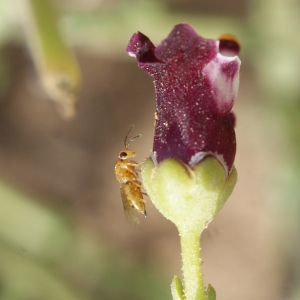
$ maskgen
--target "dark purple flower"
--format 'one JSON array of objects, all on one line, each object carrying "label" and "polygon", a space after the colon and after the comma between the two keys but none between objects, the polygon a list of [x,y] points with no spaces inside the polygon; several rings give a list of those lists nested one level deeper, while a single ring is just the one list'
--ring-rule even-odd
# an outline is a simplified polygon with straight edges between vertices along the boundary
[{"label": "dark purple flower", "polygon": [[149,38],[139,32],[135,33],[130,40],[126,50],[132,56],[136,57],[139,67],[154,78],[156,98],[156,121],[154,143],[153,147],[158,163],[168,158],[175,158],[179,159],[192,167],[208,155],[213,155],[222,163],[228,175],[233,165],[236,151],[236,141],[234,129],[235,118],[231,111],[238,91],[240,60],[237,56],[239,49],[238,44],[225,36],[219,40],[201,38],[188,24],[180,24],[175,26],[169,36],[156,47],[152,43]]}]

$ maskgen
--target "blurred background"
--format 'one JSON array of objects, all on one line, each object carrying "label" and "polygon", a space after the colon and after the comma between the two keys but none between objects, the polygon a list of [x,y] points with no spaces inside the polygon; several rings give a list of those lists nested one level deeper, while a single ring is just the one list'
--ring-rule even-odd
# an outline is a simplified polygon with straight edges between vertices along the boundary
[{"label": "blurred background", "polygon": [[221,212],[205,231],[202,237],[202,252],[205,283],[213,285],[217,292],[217,300],[269,300],[300,300],[300,266],[299,227],[300,201],[299,182],[300,168],[300,100],[300,42],[299,38],[300,18],[300,1],[292,0],[203,0],[84,0],[48,1],[57,10],[59,30],[65,40],[73,49],[81,72],[82,86],[79,92],[78,114],[68,121],[62,118],[40,84],[22,19],[28,13],[17,0],[1,0],[0,5],[0,262],[0,300],[74,299],[135,300],[171,299],[170,284],[174,275],[181,277],[181,264],[179,238],[175,227],[161,216],[149,202],[147,206],[148,217],[135,227],[128,224],[124,216],[118,184],[115,179],[114,166],[119,151],[123,149],[124,136],[132,123],[135,127],[132,134],[142,133],[144,137],[132,143],[132,148],[138,153],[137,162],[149,156],[153,138],[154,92],[151,78],[138,68],[135,59],[129,57],[125,51],[129,39],[134,32],[141,31],[157,44],[169,34],[176,23],[189,23],[204,38],[217,38],[227,31],[237,36],[242,44],[241,56],[242,63],[239,94],[234,110],[237,116],[237,153],[235,165],[239,175],[237,186]]}]

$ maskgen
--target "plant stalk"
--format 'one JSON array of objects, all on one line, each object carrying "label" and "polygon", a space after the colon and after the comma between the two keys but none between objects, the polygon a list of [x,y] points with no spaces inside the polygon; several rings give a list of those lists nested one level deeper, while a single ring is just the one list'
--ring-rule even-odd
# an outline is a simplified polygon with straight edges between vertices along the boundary
[{"label": "plant stalk", "polygon": [[184,282],[184,291],[186,300],[205,300],[205,290],[203,284],[202,266],[202,262],[200,256],[200,236],[199,231],[179,231],[180,233],[181,246],[182,258],[182,267]]}]

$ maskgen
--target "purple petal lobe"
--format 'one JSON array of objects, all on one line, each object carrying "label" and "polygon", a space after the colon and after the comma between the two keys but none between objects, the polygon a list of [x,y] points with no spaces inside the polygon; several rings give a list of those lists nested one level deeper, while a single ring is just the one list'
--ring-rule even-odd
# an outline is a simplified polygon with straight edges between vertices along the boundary
[{"label": "purple petal lobe", "polygon": [[233,165],[236,149],[236,144],[234,128],[234,118],[231,112],[238,90],[240,59],[236,56],[225,56],[220,53],[220,40],[207,39],[200,37],[188,24],[180,24],[175,26],[169,36],[156,47],[152,43],[147,37],[139,32],[133,35],[127,47],[129,54],[136,57],[139,67],[153,77],[156,96],[156,121],[154,143],[153,147],[158,163],[168,158],[178,158],[192,167],[208,155],[213,155],[223,164],[225,171],[229,173]]},{"label": "purple petal lobe", "polygon": [[236,37],[230,34],[225,34],[220,37],[219,38],[220,43],[219,46],[219,51],[222,55],[227,56],[233,56],[238,55],[240,50],[240,46],[239,42],[236,38]]},{"label": "purple petal lobe", "polygon": [[136,57],[136,59],[140,62],[155,62],[159,61],[156,58],[154,53],[155,47],[148,37],[139,32],[137,32],[132,36],[126,49],[130,56]]}]

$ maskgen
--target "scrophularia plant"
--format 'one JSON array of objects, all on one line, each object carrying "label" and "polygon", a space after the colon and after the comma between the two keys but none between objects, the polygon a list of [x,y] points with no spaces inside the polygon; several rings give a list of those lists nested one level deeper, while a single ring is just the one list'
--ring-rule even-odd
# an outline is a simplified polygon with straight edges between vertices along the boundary
[{"label": "scrophularia plant", "polygon": [[126,49],[129,54],[137,59],[140,68],[153,77],[156,96],[155,132],[152,156],[142,163],[142,177],[145,188],[154,205],[164,216],[175,224],[179,231],[182,253],[183,287],[178,277],[174,277],[171,287],[173,299],[199,300],[216,299],[216,293],[210,285],[206,288],[203,284],[200,250],[200,235],[220,210],[231,193],[235,185],[237,177],[234,161],[236,150],[236,140],[234,128],[235,118],[231,111],[237,94],[239,79],[240,60],[237,55],[239,50],[239,44],[227,35],[219,39],[207,39],[200,37],[188,24],[180,24],[175,26],[167,38],[156,47],[144,34],[137,32],[132,36]]}]

